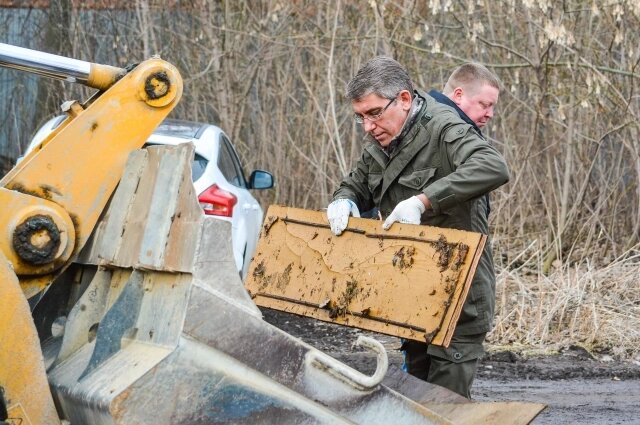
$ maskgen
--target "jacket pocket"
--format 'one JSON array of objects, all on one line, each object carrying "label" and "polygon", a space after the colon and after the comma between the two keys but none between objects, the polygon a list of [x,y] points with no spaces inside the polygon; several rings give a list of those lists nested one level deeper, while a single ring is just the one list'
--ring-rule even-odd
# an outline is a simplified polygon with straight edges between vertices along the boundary
[{"label": "jacket pocket", "polygon": [[434,177],[436,172],[436,168],[426,168],[428,169],[417,170],[410,174],[401,176],[398,180],[399,184],[406,187],[417,190],[422,190]]}]

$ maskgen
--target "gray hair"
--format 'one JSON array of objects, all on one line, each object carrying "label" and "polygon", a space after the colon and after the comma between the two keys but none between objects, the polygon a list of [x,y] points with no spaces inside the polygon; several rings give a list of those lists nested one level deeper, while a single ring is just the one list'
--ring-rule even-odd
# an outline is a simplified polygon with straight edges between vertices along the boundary
[{"label": "gray hair", "polygon": [[396,61],[389,57],[381,56],[377,56],[369,61],[357,71],[356,75],[352,78],[346,86],[346,97],[352,101],[356,101],[372,93],[381,97],[388,99],[394,99],[402,90],[408,90],[413,98],[413,84],[405,68]]},{"label": "gray hair", "polygon": [[471,90],[485,84],[489,85],[499,90],[501,89],[501,83],[497,76],[490,71],[484,66],[478,63],[469,62],[462,65],[455,69],[444,86],[443,94],[451,94],[456,87],[461,87],[467,90]]}]

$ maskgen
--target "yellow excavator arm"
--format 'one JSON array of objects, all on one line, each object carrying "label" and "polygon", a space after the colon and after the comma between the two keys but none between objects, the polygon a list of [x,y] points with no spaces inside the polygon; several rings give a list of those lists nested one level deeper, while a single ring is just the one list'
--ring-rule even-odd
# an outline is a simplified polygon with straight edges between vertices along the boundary
[{"label": "yellow excavator arm", "polygon": [[177,104],[182,94],[182,77],[174,66],[158,58],[143,61],[128,73],[124,69],[67,58],[8,45],[0,43],[0,65],[64,80],[81,83],[100,91],[86,102],[66,101],[62,108],[67,115],[66,120],[35,149],[0,180],[0,270],[0,298],[4,306],[0,310],[0,382],[9,418],[46,424],[58,422],[47,383],[38,336],[32,321],[27,299],[33,305],[84,246],[120,179],[130,152],[141,147],[152,132]]},{"label": "yellow excavator arm", "polygon": [[75,101],[65,102],[63,109],[68,115],[67,119],[33,151],[0,181],[0,204],[11,207],[0,210],[0,224],[6,231],[0,235],[0,250],[12,265],[27,298],[31,298],[44,290],[69,261],[85,244],[121,176],[127,157],[132,150],[142,147],[148,137],[179,101],[182,93],[182,78],[174,66],[158,58],[144,61],[128,73],[123,69],[80,61],[0,44],[0,63],[46,75],[77,81],[102,91],[84,104]]}]

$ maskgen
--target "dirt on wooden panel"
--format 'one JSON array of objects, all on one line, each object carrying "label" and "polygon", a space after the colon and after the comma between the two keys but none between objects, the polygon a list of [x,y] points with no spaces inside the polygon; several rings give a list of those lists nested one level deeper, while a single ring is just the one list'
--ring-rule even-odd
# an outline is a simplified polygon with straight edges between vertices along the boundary
[{"label": "dirt on wooden panel", "polygon": [[395,252],[392,260],[392,264],[400,269],[409,268],[413,265],[414,261],[413,256],[416,252],[415,247],[408,247],[405,252],[405,247],[401,247],[398,251]]},{"label": "dirt on wooden panel", "polygon": [[333,307],[329,302],[329,317],[334,319],[340,316],[344,317],[347,314],[349,305],[358,292],[357,281],[353,280],[348,282],[347,281],[346,289],[339,295],[337,303]]}]

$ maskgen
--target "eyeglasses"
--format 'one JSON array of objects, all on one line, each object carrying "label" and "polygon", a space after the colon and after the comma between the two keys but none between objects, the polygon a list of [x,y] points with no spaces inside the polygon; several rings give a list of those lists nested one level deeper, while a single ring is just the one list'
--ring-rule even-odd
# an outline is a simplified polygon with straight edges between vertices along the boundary
[{"label": "eyeglasses", "polygon": [[379,120],[383,114],[388,108],[397,98],[396,96],[387,103],[386,106],[376,113],[365,114],[363,115],[358,114],[354,114],[354,118],[355,122],[359,124],[363,124],[365,119],[369,120],[370,122],[374,122]]}]

